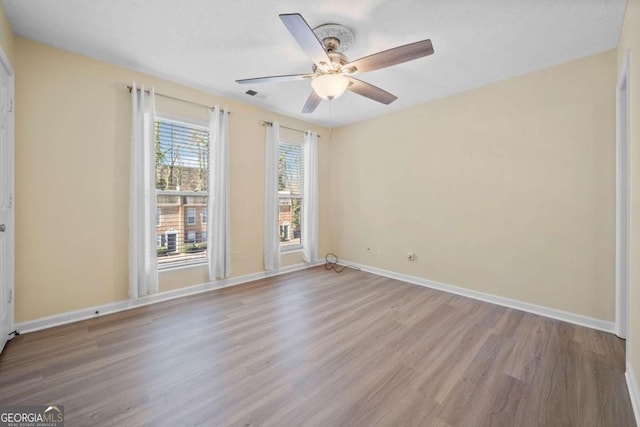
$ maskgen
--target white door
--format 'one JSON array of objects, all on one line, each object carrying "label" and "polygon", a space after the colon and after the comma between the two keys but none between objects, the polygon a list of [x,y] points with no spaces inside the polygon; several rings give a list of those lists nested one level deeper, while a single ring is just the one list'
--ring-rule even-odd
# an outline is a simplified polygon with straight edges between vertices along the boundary
[{"label": "white door", "polygon": [[14,265],[14,224],[13,191],[14,164],[13,117],[13,78],[11,69],[3,53],[0,57],[0,352],[3,349],[13,330],[13,297]]}]

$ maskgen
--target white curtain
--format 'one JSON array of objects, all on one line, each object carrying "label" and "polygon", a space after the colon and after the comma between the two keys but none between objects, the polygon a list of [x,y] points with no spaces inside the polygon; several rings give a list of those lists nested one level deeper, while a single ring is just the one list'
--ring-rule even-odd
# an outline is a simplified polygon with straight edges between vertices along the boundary
[{"label": "white curtain", "polygon": [[130,195],[129,220],[129,295],[132,299],[158,292],[157,256],[156,249],[157,245],[155,224],[156,210],[155,170],[155,97],[153,87],[147,94],[143,86],[138,89],[134,82],[131,92],[132,115],[131,120]]},{"label": "white curtain", "polygon": [[264,212],[264,269],[270,271],[278,271],[280,259],[279,244],[278,221],[278,158],[279,126],[279,122],[274,122],[266,128],[265,169],[265,189]]},{"label": "white curtain", "polygon": [[209,262],[209,280],[228,277],[231,273],[230,234],[230,203],[229,198],[230,178],[229,155],[228,112],[226,107],[215,106],[213,110],[209,112],[209,181],[208,224],[207,243]]},{"label": "white curtain", "polygon": [[318,241],[319,237],[318,218],[318,161],[317,132],[306,131],[304,141],[304,181],[303,204],[302,231],[303,259],[307,262],[315,262],[318,258]]}]

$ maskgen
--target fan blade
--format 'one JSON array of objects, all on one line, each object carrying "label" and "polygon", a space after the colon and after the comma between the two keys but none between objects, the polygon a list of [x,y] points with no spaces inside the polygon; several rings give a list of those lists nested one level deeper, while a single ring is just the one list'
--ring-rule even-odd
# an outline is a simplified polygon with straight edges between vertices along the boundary
[{"label": "fan blade", "polygon": [[306,102],[302,110],[302,113],[312,113],[317,107],[322,100],[322,98],[321,97],[317,95],[315,91],[312,91],[312,92]]},{"label": "fan blade", "polygon": [[347,64],[342,67],[343,71],[350,68],[355,68],[357,72],[364,72],[371,71],[395,65],[433,54],[434,50],[431,41],[427,39],[380,52],[358,59]]},{"label": "fan blade", "polygon": [[280,18],[291,34],[302,48],[305,53],[310,56],[314,63],[319,67],[323,64],[330,65],[331,61],[322,45],[308,24],[300,14],[279,14]]},{"label": "fan blade", "polygon": [[355,93],[373,100],[387,105],[395,101],[398,98],[394,95],[366,82],[356,79],[352,77],[348,77],[351,83],[347,89]]},{"label": "fan blade", "polygon": [[296,81],[311,78],[314,74],[295,74],[291,75],[287,75],[273,76],[253,78],[237,80],[235,81],[240,84],[263,83],[283,82],[290,81]]}]

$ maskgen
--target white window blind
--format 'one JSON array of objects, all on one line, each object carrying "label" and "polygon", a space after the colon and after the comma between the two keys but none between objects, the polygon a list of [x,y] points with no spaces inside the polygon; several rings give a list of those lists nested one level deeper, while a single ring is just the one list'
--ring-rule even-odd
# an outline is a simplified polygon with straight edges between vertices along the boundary
[{"label": "white window blind", "polygon": [[303,248],[301,240],[302,230],[303,192],[304,184],[304,173],[303,146],[300,144],[280,142],[278,152],[278,180],[279,202],[279,215],[278,219],[280,242],[280,249],[283,251]]},{"label": "white window blind", "polygon": [[158,265],[160,269],[207,262],[207,224],[202,219],[206,212],[209,194],[207,189],[209,167],[208,163],[209,137],[208,128],[177,121],[160,118],[156,121],[155,130],[156,165],[156,186],[158,217],[156,221]]}]

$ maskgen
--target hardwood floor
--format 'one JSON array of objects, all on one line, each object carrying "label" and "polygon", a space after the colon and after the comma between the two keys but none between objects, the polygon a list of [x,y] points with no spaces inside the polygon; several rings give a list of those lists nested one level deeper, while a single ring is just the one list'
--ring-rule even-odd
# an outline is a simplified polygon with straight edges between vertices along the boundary
[{"label": "hardwood floor", "polygon": [[613,335],[353,270],[337,274],[319,267],[222,290],[210,292],[16,337],[0,357],[0,404],[64,404],[67,426],[121,425],[294,426],[603,426],[622,427],[635,425],[624,378],[624,342]]}]

